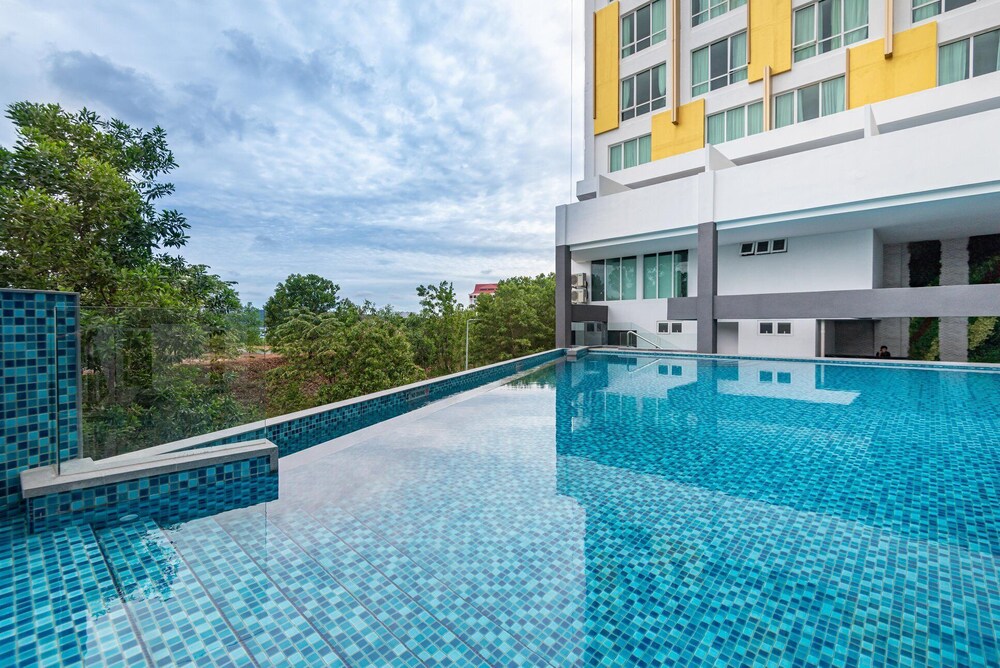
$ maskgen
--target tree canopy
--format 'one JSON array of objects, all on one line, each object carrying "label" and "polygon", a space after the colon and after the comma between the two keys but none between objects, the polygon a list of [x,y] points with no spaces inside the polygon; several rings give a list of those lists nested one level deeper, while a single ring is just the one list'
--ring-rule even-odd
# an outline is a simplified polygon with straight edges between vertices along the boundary
[{"label": "tree canopy", "polygon": [[140,283],[148,276],[150,265],[165,264],[169,277],[191,281],[207,275],[205,271],[187,271],[175,261],[163,263],[159,250],[184,246],[188,223],[176,210],[158,208],[159,201],[173,193],[174,185],[161,179],[177,166],[161,127],[146,132],[114,119],[108,121],[85,109],[73,114],[56,105],[18,102],[8,106],[7,115],[16,128],[17,138],[13,151],[0,147],[0,215],[4,228],[0,240],[0,284],[22,288],[76,291],[90,304],[112,305],[118,302],[118,291],[136,276]]},{"label": "tree canopy", "polygon": [[276,329],[299,311],[314,314],[320,314],[332,311],[337,308],[341,301],[338,296],[340,287],[327,279],[315,274],[291,274],[285,280],[277,285],[274,293],[266,302],[264,308],[264,317],[265,325],[268,330]]}]

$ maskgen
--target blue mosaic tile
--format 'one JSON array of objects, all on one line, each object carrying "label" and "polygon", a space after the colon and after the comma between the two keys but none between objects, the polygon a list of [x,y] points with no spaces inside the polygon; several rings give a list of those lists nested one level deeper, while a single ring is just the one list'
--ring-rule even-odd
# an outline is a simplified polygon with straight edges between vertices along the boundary
[{"label": "blue mosaic tile", "polygon": [[[371,435],[348,448],[322,444],[305,456],[283,459],[278,499],[175,524],[153,516],[100,527],[72,526],[28,536],[14,518],[0,523],[0,545],[16,545],[9,570],[0,570],[0,594],[16,590],[18,604],[0,599],[0,661],[132,665],[171,663],[272,665],[829,666],[997,666],[1000,658],[1000,373],[842,364],[592,354],[574,363],[560,362]],[[72,590],[65,606],[55,603],[62,590]]]},{"label": "blue mosaic tile", "polygon": [[78,399],[79,366],[77,340],[78,322],[78,303],[76,294],[6,290],[0,290],[0,395],[3,399],[0,414],[2,426],[3,475],[0,479],[0,504],[10,507],[20,503],[20,471],[78,457],[80,450]]},{"label": "blue mosaic tile", "polygon": [[29,528],[33,532],[48,530],[70,524],[90,523],[98,528],[115,522],[124,515],[148,516],[165,525],[214,514],[225,510],[257,504],[277,497],[279,475],[271,471],[271,461],[267,455],[239,461],[162,474],[134,480],[30,498],[26,502]]}]

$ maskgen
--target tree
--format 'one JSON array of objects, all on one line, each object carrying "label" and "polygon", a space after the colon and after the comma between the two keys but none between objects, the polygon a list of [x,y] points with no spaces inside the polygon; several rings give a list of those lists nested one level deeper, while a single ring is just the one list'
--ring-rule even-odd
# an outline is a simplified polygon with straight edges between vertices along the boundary
[{"label": "tree", "polygon": [[477,298],[473,316],[479,321],[472,325],[471,354],[477,364],[488,364],[547,350],[552,348],[555,335],[555,275],[550,273],[533,277],[517,277],[500,281],[496,293],[481,295]]},{"label": "tree", "polygon": [[421,312],[410,316],[406,323],[417,363],[432,375],[448,374],[462,369],[464,357],[464,328],[468,313],[458,301],[452,284],[443,280],[439,285],[418,286],[416,292],[421,298]]},{"label": "tree", "polygon": [[114,305],[124,272],[139,270],[154,262],[159,249],[181,247],[186,241],[187,222],[175,209],[157,209],[157,201],[173,193],[173,184],[159,180],[177,166],[161,127],[146,132],[114,119],[105,120],[85,109],[73,114],[56,105],[20,102],[8,106],[7,114],[19,134],[13,150],[0,148],[0,221],[4,227],[0,239],[0,283],[5,286],[80,292],[85,304]]},{"label": "tree", "polygon": [[231,374],[217,365],[190,363],[208,355],[212,360],[236,354],[242,347],[240,329],[232,326],[242,307],[234,287],[202,265],[191,265],[164,250],[184,246],[189,225],[177,210],[159,208],[160,201],[174,192],[174,186],[163,178],[177,167],[162,128],[145,131],[115,119],[107,120],[90,111],[68,112],[58,106],[21,102],[10,105],[6,111],[18,134],[13,149],[0,148],[0,285],[18,288],[79,291],[83,308],[80,323],[83,373],[84,455],[105,456],[250,421],[254,410],[240,405],[231,394]]},{"label": "tree", "polygon": [[274,415],[300,410],[414,382],[424,377],[422,370],[414,363],[411,349],[405,333],[398,325],[369,305],[359,307],[349,303],[338,311],[318,314],[300,311],[277,327],[277,350],[284,356],[286,364],[269,373],[270,414]]},{"label": "tree", "polygon": [[315,274],[291,274],[282,282],[277,285],[274,294],[266,301],[264,320],[267,330],[274,330],[294,315],[296,311],[303,311],[307,313],[318,314],[329,312],[337,308],[342,303],[338,297],[339,287],[331,281]]}]

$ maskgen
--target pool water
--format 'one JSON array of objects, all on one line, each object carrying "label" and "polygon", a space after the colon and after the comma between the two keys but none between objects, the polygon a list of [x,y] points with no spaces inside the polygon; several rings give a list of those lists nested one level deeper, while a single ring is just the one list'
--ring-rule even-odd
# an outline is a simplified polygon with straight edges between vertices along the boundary
[{"label": "pool water", "polygon": [[999,665],[1000,659],[1000,373],[857,365],[592,354],[575,362],[557,362],[498,387],[475,391],[354,435],[356,445],[335,441],[281,459],[279,500],[176,525],[143,516],[104,527],[78,526],[28,537],[15,519],[0,529],[0,665],[423,665],[766,666]]}]

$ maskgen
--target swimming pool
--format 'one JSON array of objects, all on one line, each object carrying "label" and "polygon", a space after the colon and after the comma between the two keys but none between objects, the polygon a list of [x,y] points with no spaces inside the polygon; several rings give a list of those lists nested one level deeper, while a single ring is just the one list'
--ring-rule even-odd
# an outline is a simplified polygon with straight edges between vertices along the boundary
[{"label": "swimming pool", "polygon": [[996,665],[1000,659],[1000,373],[842,364],[592,354],[575,362],[559,361],[502,384],[452,397],[380,425],[281,459],[279,500],[178,524],[159,526],[153,517],[128,518],[106,527],[75,526],[27,537],[16,519],[2,525],[5,566],[0,577],[0,663],[124,665],[573,665]]}]

